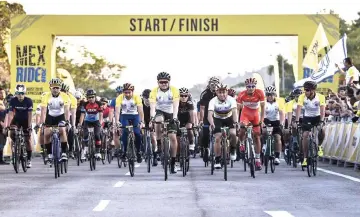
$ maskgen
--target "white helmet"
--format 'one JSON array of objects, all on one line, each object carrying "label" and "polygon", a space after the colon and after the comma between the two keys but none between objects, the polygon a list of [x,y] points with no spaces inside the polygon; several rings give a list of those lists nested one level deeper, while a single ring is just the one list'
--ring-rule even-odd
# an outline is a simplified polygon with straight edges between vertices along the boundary
[{"label": "white helmet", "polygon": [[76,91],[74,95],[76,99],[80,99],[84,97],[83,96],[81,92],[80,91]]},{"label": "white helmet", "polygon": [[26,93],[26,88],[24,84],[17,84],[15,89],[15,93]]}]

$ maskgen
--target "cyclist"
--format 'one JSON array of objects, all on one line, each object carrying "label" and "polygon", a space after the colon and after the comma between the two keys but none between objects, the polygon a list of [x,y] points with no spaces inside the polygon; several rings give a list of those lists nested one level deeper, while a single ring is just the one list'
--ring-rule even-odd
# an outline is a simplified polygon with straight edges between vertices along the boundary
[{"label": "cyclist", "polygon": [[100,159],[101,157],[100,150],[101,146],[101,142],[100,131],[103,120],[103,113],[101,102],[97,101],[96,100],[96,91],[92,89],[87,89],[86,94],[87,101],[82,104],[81,109],[81,115],[78,128],[79,126],[80,128],[83,124],[83,129],[84,137],[83,135],[84,146],[84,150],[82,153],[82,159],[85,159],[85,153],[88,153],[88,149],[89,133],[88,128],[90,127],[94,127],[95,147],[95,158]]},{"label": "cyclist", "polygon": [[[44,134],[44,143],[48,153],[48,160],[52,159],[51,131],[50,127],[55,125],[57,126],[60,124],[64,125],[68,121],[67,117],[69,112],[70,102],[69,96],[64,93],[60,92],[60,87],[61,89],[62,81],[58,78],[54,78],[56,79],[51,79],[49,83],[51,91],[45,94],[42,99],[41,106],[42,107],[41,112],[41,123],[44,123],[45,127]],[[61,158],[64,160],[67,160],[67,138],[66,131],[65,127],[60,127],[59,131],[60,133],[61,150],[62,154]]]},{"label": "cyclist", "polygon": [[[26,147],[28,161],[27,168],[31,168],[31,158],[32,152],[31,141],[32,121],[33,101],[29,98],[25,96],[26,92],[26,87],[22,84],[17,84],[15,90],[15,98],[11,99],[9,106],[9,120],[11,120],[7,127],[16,128],[22,128],[23,130]],[[10,136],[13,143],[15,140],[15,132],[10,130]]]},{"label": "cyclist", "polygon": [[[175,160],[177,153],[177,140],[176,136],[177,128],[177,122],[179,103],[179,93],[178,89],[170,85],[171,76],[166,72],[160,72],[157,76],[158,86],[151,91],[149,99],[150,101],[150,115],[152,121],[161,122],[169,122],[168,128],[167,130],[170,141],[171,149],[171,154],[170,173],[177,173],[177,168],[175,168]],[[155,130],[157,141],[160,145],[162,135],[160,126],[156,126]]]},{"label": "cyclist", "polygon": [[[111,100],[110,105],[109,120],[113,123],[115,123],[114,116],[115,109],[116,105],[116,98],[123,93],[123,89],[122,86],[117,86],[115,90],[116,90],[116,97]],[[120,149],[120,140],[117,135],[116,128],[114,127],[113,126],[114,143],[115,146],[117,150],[116,149],[115,155],[117,156],[119,147]],[[116,137],[117,139],[114,138]],[[120,121],[119,119],[118,121]]]},{"label": "cyclist", "polygon": [[230,127],[229,135],[230,134],[230,160],[236,160],[236,132],[235,125],[237,125],[238,116],[237,109],[237,104],[234,98],[228,95],[228,90],[226,85],[219,83],[216,88],[216,94],[217,96],[212,99],[209,103],[208,114],[208,120],[211,127],[215,136],[215,143],[214,148],[215,156],[215,163],[214,167],[217,169],[221,168],[220,160],[221,158],[221,127]]},{"label": "cyclist", "polygon": [[74,95],[77,100],[76,118],[75,125],[75,126],[79,126],[79,124],[81,113],[82,107],[85,102],[84,98],[83,100],[83,95],[80,91],[76,91]]},{"label": "cyclist", "polygon": [[[275,158],[274,162],[276,166],[280,164],[280,159],[279,161],[281,149],[281,141],[282,129],[284,125],[285,117],[285,108],[284,101],[276,97],[276,88],[272,86],[268,86],[265,90],[266,98],[267,98],[266,105],[264,123],[266,126],[270,126],[273,127],[273,133],[275,140]],[[263,130],[264,136],[266,136],[266,130]]]},{"label": "cyclist", "polygon": [[[188,129],[188,133],[189,149],[191,151],[195,150],[194,137],[193,130],[191,130],[193,123],[195,122],[194,105],[189,96],[189,90],[184,87],[179,89],[180,97],[179,107],[178,110],[178,119],[180,123],[180,127],[185,127]],[[181,135],[179,131],[178,136],[180,136]]]},{"label": "cyclist", "polygon": [[[72,127],[74,127],[76,126],[76,116],[77,104],[77,100],[73,95],[73,94],[69,92],[70,88],[68,84],[62,83],[61,88],[61,92],[62,92],[68,95],[70,100],[70,111],[68,115],[67,119],[69,119]],[[69,150],[69,154],[71,158],[74,158],[73,148],[74,138],[74,132],[73,128],[71,128],[68,132],[68,138]]]},{"label": "cyclist", "polygon": [[[302,124],[303,136],[302,134],[303,139],[302,140],[304,160],[303,161],[302,166],[307,166],[308,142],[309,133],[313,126],[324,123],[325,111],[325,96],[321,94],[316,93],[317,83],[312,81],[307,81],[303,84],[305,93],[301,94],[298,99],[296,114],[296,122],[299,123],[300,115],[302,107],[304,107],[304,115]],[[321,145],[325,135],[323,128],[319,135],[319,144],[318,149],[319,147],[318,156],[322,157],[323,153]]]},{"label": "cyclist", "polygon": [[208,116],[208,107],[210,100],[214,98],[216,95],[215,90],[216,86],[220,83],[219,79],[215,77],[211,77],[208,82],[208,85],[206,89],[201,93],[200,98],[200,112],[199,125],[204,125],[202,131],[202,137],[201,142],[203,150],[204,148],[203,158],[203,162],[207,162],[209,157],[210,151],[208,147],[209,143],[210,136],[209,134],[209,130],[208,125],[209,127]]},{"label": "cyclist", "polygon": [[[246,89],[238,94],[237,101],[239,105],[238,107],[239,111],[241,108],[240,122],[241,126],[240,133],[240,151],[244,153],[245,147],[244,148],[245,132],[244,125],[246,125],[250,122],[252,123],[255,140],[255,164],[256,170],[261,170],[260,151],[261,153],[260,127],[261,123],[263,123],[264,118],[265,114],[265,96],[263,91],[256,88],[257,82],[256,78],[249,78],[245,80]],[[261,108],[260,117],[259,114],[259,108]]]},{"label": "cyclist", "polygon": [[[129,83],[123,84],[123,93],[116,98],[115,121],[116,125],[120,126],[119,120],[122,126],[134,125],[135,143],[136,147],[137,162],[140,163],[142,162],[141,147],[141,141],[142,143],[140,130],[144,125],[144,116],[142,102],[140,96],[133,93],[134,91],[134,86]],[[122,135],[121,139],[123,147],[123,158],[126,159],[128,133],[126,129],[124,129]],[[117,134],[115,134],[115,140],[119,140]]]},{"label": "cyclist", "polygon": [[[144,116],[144,122],[146,127],[149,127],[150,119],[151,121],[150,114],[150,105],[149,98],[151,90],[149,89],[145,89],[142,93],[142,101]],[[155,135],[152,131],[151,134],[151,141],[153,150],[153,166],[157,166],[158,162],[157,163],[157,158],[158,150],[159,150],[157,146]]]}]

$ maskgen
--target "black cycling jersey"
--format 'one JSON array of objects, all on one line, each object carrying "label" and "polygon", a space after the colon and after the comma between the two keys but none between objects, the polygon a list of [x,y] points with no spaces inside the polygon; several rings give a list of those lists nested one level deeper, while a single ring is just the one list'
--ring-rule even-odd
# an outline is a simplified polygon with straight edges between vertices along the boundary
[{"label": "black cycling jersey", "polygon": [[211,91],[209,88],[207,88],[201,93],[200,98],[200,106],[205,106],[204,116],[203,121],[204,123],[208,123],[208,118],[207,120],[208,112],[208,108],[210,100],[216,96],[216,93]]}]

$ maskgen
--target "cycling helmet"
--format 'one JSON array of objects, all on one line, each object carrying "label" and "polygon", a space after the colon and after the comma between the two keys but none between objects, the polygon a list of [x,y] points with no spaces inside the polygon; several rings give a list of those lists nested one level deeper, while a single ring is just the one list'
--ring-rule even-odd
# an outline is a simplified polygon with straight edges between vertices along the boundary
[{"label": "cycling helmet", "polygon": [[58,86],[56,87],[61,87],[62,82],[63,83],[61,79],[57,78],[53,78],[55,79],[51,79],[49,83],[49,84],[51,87]]},{"label": "cycling helmet", "polygon": [[63,83],[61,85],[61,91],[66,92],[68,92],[70,88],[67,84]]},{"label": "cycling helmet", "polygon": [[245,80],[245,85],[253,84],[256,85],[257,84],[257,80],[254,78],[249,78]]},{"label": "cycling helmet", "polygon": [[145,89],[142,93],[142,97],[146,99],[148,99],[150,95],[151,90],[149,89]]},{"label": "cycling helmet", "polygon": [[209,83],[220,83],[220,82],[219,78],[215,77],[211,77],[209,80]]},{"label": "cycling helmet", "polygon": [[83,95],[80,91],[76,91],[74,95],[76,99],[80,99],[84,96]]},{"label": "cycling helmet", "polygon": [[24,84],[17,84],[15,88],[15,93],[26,93],[26,88]]},{"label": "cycling helmet", "polygon": [[108,103],[108,99],[106,97],[102,97],[100,100],[100,102]]},{"label": "cycling helmet", "polygon": [[115,89],[117,93],[120,93],[120,95],[123,91],[123,87],[121,86],[117,86],[119,87],[115,87],[117,88]]},{"label": "cycling helmet", "polygon": [[228,90],[227,85],[223,84],[224,83],[219,83],[218,85],[217,83],[216,90],[226,90],[227,91]]},{"label": "cycling helmet", "polygon": [[125,83],[124,85],[123,83],[123,91],[127,90],[134,91],[134,86],[133,85],[129,83]]},{"label": "cycling helmet", "polygon": [[165,72],[160,72],[157,76],[157,80],[165,79],[166,80],[170,81],[171,79],[171,77],[169,73]]},{"label": "cycling helmet", "polygon": [[228,95],[234,97],[235,97],[236,93],[237,92],[233,89],[232,88],[228,89]]},{"label": "cycling helmet", "polygon": [[298,96],[302,94],[303,93],[302,89],[298,88],[294,89],[291,93],[291,95],[296,96]]},{"label": "cycling helmet", "polygon": [[317,87],[317,83],[313,81],[306,81],[303,86],[304,86],[304,90],[305,89],[315,90]]},{"label": "cycling helmet", "polygon": [[88,89],[86,92],[86,95],[87,97],[92,96],[96,96],[96,91],[92,89]]},{"label": "cycling helmet", "polygon": [[276,94],[276,88],[273,86],[268,86],[267,88],[266,86],[265,93],[273,94]]},{"label": "cycling helmet", "polygon": [[189,90],[186,88],[184,87],[179,89],[180,94],[189,94]]}]

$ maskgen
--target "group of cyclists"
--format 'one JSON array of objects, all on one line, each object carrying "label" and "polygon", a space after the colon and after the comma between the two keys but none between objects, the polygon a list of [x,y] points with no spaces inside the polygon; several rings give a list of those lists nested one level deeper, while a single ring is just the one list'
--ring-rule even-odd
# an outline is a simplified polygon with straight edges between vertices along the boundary
[{"label": "group of cyclists", "polygon": [[[255,151],[255,170],[262,170],[261,154],[264,143],[265,127],[270,126],[274,128],[272,132],[275,143],[275,165],[280,164],[280,154],[284,148],[287,153],[289,141],[289,134],[296,134],[296,130],[300,125],[302,129],[302,143],[303,153],[302,166],[307,166],[307,160],[308,136],[313,126],[320,126],[324,123],[325,113],[325,96],[316,92],[317,83],[309,81],[305,82],[302,89],[294,89],[286,99],[277,96],[275,86],[267,86],[264,91],[257,87],[257,81],[254,77],[245,80],[245,90],[237,94],[235,90],[223,83],[216,77],[211,77],[206,88],[201,94],[199,102],[195,101],[187,88],[183,87],[179,89],[171,85],[171,75],[166,72],[162,72],[157,75],[158,86],[152,89],[145,89],[140,96],[134,93],[135,86],[130,83],[126,83],[116,88],[117,95],[112,101],[104,97],[99,97],[94,89],[70,91],[68,85],[58,78],[51,79],[49,83],[50,91],[42,94],[40,103],[36,109],[36,129],[41,129],[39,141],[42,149],[47,151],[49,163],[53,157],[52,153],[51,126],[60,126],[61,159],[66,161],[70,157],[74,157],[74,136],[80,128],[83,132],[81,140],[82,148],[81,159],[85,160],[88,152],[89,128],[94,128],[95,158],[101,159],[102,129],[106,128],[111,130],[113,136],[111,145],[117,150],[113,155],[120,155],[122,159],[126,160],[128,132],[123,128],[129,125],[134,125],[136,156],[137,163],[143,162],[143,148],[142,129],[147,128],[151,129],[151,143],[153,151],[152,166],[157,166],[160,153],[163,149],[162,130],[160,123],[167,122],[167,133],[170,143],[170,173],[176,173],[179,169],[176,163],[179,152],[179,128],[188,128],[187,138],[189,150],[193,152],[200,151],[204,162],[209,162],[211,138],[214,138],[215,169],[222,169],[221,140],[223,127],[229,128],[228,138],[229,144],[229,159],[238,162],[240,154],[246,151],[245,127],[252,125]],[[30,138],[32,127],[33,102],[26,94],[26,87],[22,84],[17,84],[15,90],[15,95],[9,99],[5,124],[6,129],[22,128],[24,132],[28,162],[27,167],[30,168],[32,152]],[[323,130],[319,130],[319,144],[325,135]],[[14,135],[10,129],[9,134],[11,141],[15,140]],[[320,145],[317,154],[322,157],[322,150]],[[195,141],[195,135],[200,135],[199,142]]]}]

